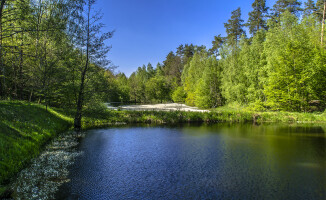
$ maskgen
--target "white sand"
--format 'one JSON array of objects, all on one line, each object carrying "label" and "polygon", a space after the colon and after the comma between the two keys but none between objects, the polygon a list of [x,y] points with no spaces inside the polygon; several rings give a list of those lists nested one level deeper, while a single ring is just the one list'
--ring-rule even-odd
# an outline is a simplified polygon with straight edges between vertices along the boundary
[{"label": "white sand", "polygon": [[[201,110],[196,107],[191,107],[184,104],[173,103],[169,103],[167,104],[158,104],[140,105],[128,105],[120,106],[118,107],[122,110],[141,111],[182,111],[199,112],[210,112],[207,110]],[[109,109],[112,109],[114,107],[109,107]]]}]

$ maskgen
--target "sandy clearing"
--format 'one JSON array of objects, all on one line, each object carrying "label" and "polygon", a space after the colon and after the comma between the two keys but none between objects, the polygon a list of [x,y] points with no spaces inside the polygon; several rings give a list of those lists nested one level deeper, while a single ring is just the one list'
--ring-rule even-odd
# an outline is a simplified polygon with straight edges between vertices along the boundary
[{"label": "sandy clearing", "polygon": [[[141,111],[181,111],[200,112],[210,112],[207,110],[203,110],[199,109],[196,107],[191,107],[184,104],[173,103],[169,103],[167,104],[157,104],[139,105],[127,105],[117,107],[122,110]],[[118,108],[116,107],[108,106],[109,109],[116,109]]]}]

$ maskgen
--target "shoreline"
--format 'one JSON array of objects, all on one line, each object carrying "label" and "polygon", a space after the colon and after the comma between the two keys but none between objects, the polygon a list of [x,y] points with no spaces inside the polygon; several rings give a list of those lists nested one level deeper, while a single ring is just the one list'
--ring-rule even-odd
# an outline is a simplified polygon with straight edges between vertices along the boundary
[{"label": "shoreline", "polygon": [[[11,102],[5,101],[0,102],[0,112],[2,115],[0,125],[0,138],[3,144],[0,144],[0,152],[2,152],[0,159],[1,166],[0,193],[0,197],[5,197],[8,193],[8,186],[12,181],[13,177],[16,177],[22,170],[31,165],[32,160],[39,157],[49,143],[56,139],[62,134],[70,130],[73,124],[73,115],[66,110],[62,109],[50,108],[46,111],[44,106],[37,104],[15,101]],[[224,122],[237,123],[241,122],[248,123],[274,123],[321,124],[326,123],[326,113],[316,114],[310,113],[272,112],[256,112],[236,110],[203,112],[168,111],[114,111],[106,110],[92,115],[85,113],[85,117],[83,120],[83,128],[88,129],[106,127],[114,125],[122,125],[142,123],[149,124],[158,124],[199,123],[215,123]],[[12,142],[23,145],[18,147],[12,144]],[[5,148],[9,148],[10,151],[6,153]],[[24,160],[20,160],[23,156]]]}]

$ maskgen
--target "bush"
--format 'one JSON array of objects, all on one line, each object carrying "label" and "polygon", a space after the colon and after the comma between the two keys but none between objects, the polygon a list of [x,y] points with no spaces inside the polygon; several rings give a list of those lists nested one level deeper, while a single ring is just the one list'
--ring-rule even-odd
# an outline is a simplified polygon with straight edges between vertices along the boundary
[{"label": "bush", "polygon": [[261,111],[259,112],[265,111],[267,110],[263,102],[259,100],[255,101],[255,102],[248,105],[248,110],[253,111]]},{"label": "bush", "polygon": [[179,87],[173,92],[172,97],[173,101],[176,102],[180,102],[184,103],[187,95],[182,86]]},{"label": "bush", "polygon": [[109,111],[107,107],[104,103],[100,103],[96,101],[95,101],[88,103],[85,107],[84,112],[84,116],[93,118],[97,119],[98,118],[105,118],[107,115]]}]

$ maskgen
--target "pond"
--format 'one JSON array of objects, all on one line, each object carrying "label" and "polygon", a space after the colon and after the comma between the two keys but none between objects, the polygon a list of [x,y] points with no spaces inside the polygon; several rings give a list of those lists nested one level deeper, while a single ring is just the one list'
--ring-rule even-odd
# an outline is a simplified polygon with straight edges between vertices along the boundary
[{"label": "pond", "polygon": [[184,199],[326,199],[326,126],[312,125],[286,125],[280,124],[262,125],[240,124],[216,124],[212,125],[148,126],[115,127],[104,129],[90,130],[79,146],[83,153],[70,168],[70,181],[61,186],[57,195],[57,199]]}]

